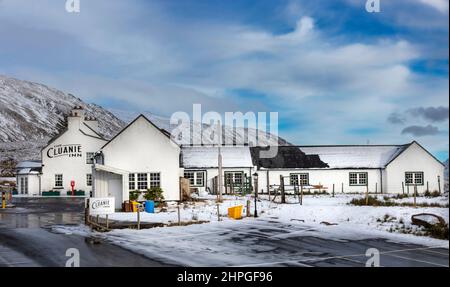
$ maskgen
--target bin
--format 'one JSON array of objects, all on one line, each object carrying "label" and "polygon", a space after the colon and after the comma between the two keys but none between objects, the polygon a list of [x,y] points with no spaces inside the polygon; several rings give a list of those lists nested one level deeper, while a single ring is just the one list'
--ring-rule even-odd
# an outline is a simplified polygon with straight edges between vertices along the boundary
[{"label": "bin", "polygon": [[131,202],[132,206],[132,212],[137,212],[139,207],[139,203],[137,201],[133,201]]},{"label": "bin", "polygon": [[235,219],[241,219],[242,217],[242,215],[243,205],[238,205],[240,206],[236,206],[228,208],[228,217]]},{"label": "bin", "polygon": [[154,213],[155,203],[153,200],[147,200],[145,203],[145,212],[150,213]]}]

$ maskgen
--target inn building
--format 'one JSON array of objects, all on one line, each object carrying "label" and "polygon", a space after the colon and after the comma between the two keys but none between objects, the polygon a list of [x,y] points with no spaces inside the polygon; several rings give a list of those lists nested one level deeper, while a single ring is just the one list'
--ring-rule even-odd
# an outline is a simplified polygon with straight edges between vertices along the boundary
[{"label": "inn building", "polygon": [[67,128],[42,149],[42,163],[38,167],[34,162],[30,167],[25,165],[17,171],[19,194],[40,195],[44,191],[60,191],[61,196],[71,189],[71,182],[75,183],[75,189],[85,191],[87,196],[102,197],[115,197],[116,209],[121,207],[122,202],[128,200],[130,191],[144,191],[152,187],[161,187],[166,200],[176,201],[180,199],[180,177],[189,179],[192,191],[214,193],[218,191],[218,176],[222,177],[223,191],[230,193],[239,192],[252,192],[256,174],[258,183],[258,192],[266,193],[274,190],[282,183],[288,189],[292,190],[300,185],[310,189],[320,189],[330,192],[356,193],[361,192],[394,193],[411,192],[415,186],[420,193],[437,190],[443,191],[444,181],[444,165],[416,141],[399,145],[339,145],[317,146],[279,146],[276,156],[272,158],[263,158],[260,153],[263,147],[236,146],[224,146],[220,148],[223,160],[221,176],[218,167],[218,147],[181,145],[175,141],[167,131],[159,127],[143,115],[139,116],[110,140],[105,140],[98,132],[98,124],[95,119],[86,117],[82,108],[76,106],[67,119]]}]

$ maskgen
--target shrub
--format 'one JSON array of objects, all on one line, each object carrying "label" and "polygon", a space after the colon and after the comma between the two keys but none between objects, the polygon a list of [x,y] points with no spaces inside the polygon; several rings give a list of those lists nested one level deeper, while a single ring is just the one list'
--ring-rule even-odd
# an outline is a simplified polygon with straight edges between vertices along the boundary
[{"label": "shrub", "polygon": [[132,191],[129,192],[129,197],[130,201],[134,201],[138,199],[140,192],[136,190]]},{"label": "shrub", "polygon": [[440,224],[435,224],[427,228],[426,227],[426,231],[431,237],[439,239],[449,240],[449,228],[448,224],[444,224],[438,223]]},{"label": "shrub", "polygon": [[152,187],[145,192],[144,197],[147,200],[160,201],[164,201],[163,190],[159,187]]},{"label": "shrub", "polygon": [[440,192],[436,190],[432,192],[431,193],[428,189],[426,192],[425,190],[424,196],[427,197],[437,197],[441,196],[441,193]]}]

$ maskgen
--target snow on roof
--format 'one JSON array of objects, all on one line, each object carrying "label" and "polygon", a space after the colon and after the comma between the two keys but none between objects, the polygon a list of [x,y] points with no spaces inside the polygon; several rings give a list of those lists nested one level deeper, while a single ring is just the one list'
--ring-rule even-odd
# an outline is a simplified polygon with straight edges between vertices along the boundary
[{"label": "snow on roof", "polygon": [[320,159],[324,162],[328,164],[330,168],[383,168],[393,159],[409,146],[407,145],[374,145],[360,146],[351,145],[347,146],[300,146],[299,148],[305,153],[310,155],[315,154],[319,155]]},{"label": "snow on roof", "polygon": [[42,167],[42,162],[40,161],[20,161],[16,166],[17,169],[24,168],[38,168]]},{"label": "snow on roof", "polygon": [[[194,146],[182,146],[182,159],[183,167],[188,168],[218,168],[218,147]],[[223,167],[253,167],[249,146],[222,146],[221,150]]]}]

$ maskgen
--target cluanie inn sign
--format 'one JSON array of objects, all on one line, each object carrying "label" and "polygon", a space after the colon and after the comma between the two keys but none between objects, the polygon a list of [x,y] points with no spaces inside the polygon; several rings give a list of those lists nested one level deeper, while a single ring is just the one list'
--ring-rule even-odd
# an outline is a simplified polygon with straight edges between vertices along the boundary
[{"label": "cluanie inn sign", "polygon": [[48,158],[63,157],[63,156],[70,157],[82,157],[82,148],[81,144],[68,144],[66,145],[56,145],[48,149],[47,154]]}]

